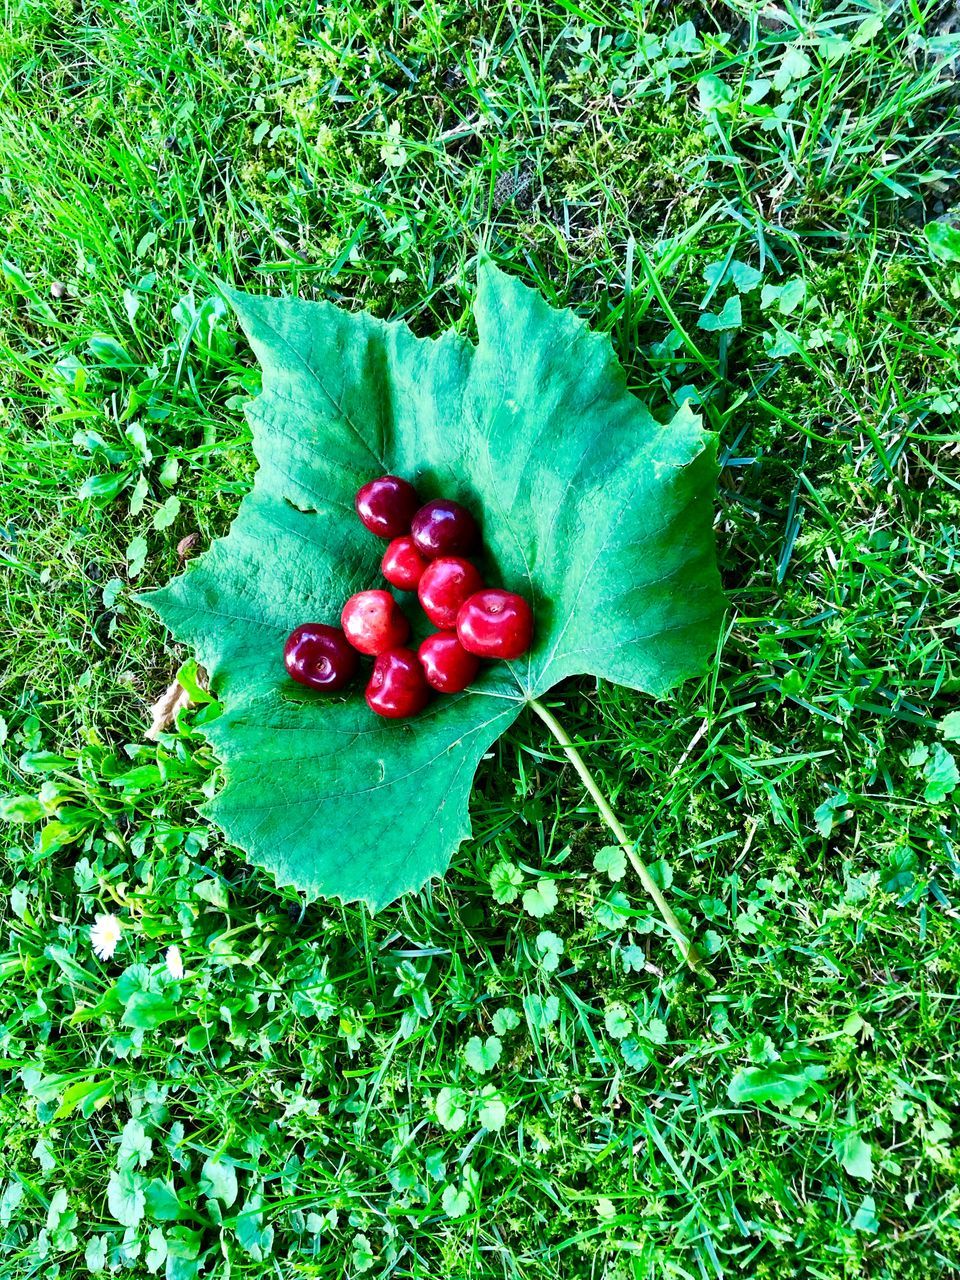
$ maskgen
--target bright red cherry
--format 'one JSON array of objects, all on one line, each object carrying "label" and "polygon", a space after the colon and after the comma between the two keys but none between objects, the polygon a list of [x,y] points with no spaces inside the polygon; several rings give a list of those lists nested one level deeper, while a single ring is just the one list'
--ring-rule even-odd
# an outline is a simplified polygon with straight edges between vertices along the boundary
[{"label": "bright red cherry", "polygon": [[284,646],[284,662],[288,673],[295,681],[314,689],[328,691],[340,689],[350,681],[356,673],[359,663],[358,655],[340,628],[318,623],[304,623],[292,631]]},{"label": "bright red cherry", "polygon": [[421,507],[414,515],[409,529],[414,541],[423,555],[430,559],[446,556],[469,554],[479,542],[479,528],[472,515],[462,505],[447,499],[436,499]]},{"label": "bright red cherry", "polygon": [[480,657],[496,659],[511,659],[519,657],[530,648],[533,631],[533,616],[529,604],[519,595],[501,589],[489,588],[480,591],[469,598],[459,611],[457,622],[457,632],[460,642],[467,651]]},{"label": "bright red cherry", "polygon": [[452,631],[434,633],[425,638],[419,647],[418,654],[427,682],[432,688],[444,693],[455,693],[464,690],[476,677],[480,664],[478,658],[464,649]]},{"label": "bright red cherry", "polygon": [[378,655],[404,644],[410,633],[409,622],[390,593],[384,590],[367,590],[351,596],[344,606],[341,616],[343,630],[351,645],[362,653],[370,655]]},{"label": "bright red cherry", "polygon": [[456,626],[459,610],[469,597],[483,588],[483,581],[479,572],[470,561],[457,557],[441,557],[432,561],[424,572],[418,586],[418,598],[429,620],[441,630],[453,630]]},{"label": "bright red cherry", "polygon": [[368,530],[383,539],[392,539],[408,532],[412,518],[420,506],[420,499],[414,488],[406,481],[396,476],[386,475],[373,480],[361,487],[355,498],[355,507],[361,521]]},{"label": "bright red cherry", "polygon": [[366,692],[366,700],[371,709],[380,716],[397,719],[413,716],[426,706],[430,698],[430,688],[417,654],[407,648],[392,648],[378,656]]},{"label": "bright red cherry", "polygon": [[416,590],[422,576],[429,562],[418,550],[413,540],[409,535],[393,538],[389,544],[382,559],[381,567],[383,575],[391,585],[409,591]]}]

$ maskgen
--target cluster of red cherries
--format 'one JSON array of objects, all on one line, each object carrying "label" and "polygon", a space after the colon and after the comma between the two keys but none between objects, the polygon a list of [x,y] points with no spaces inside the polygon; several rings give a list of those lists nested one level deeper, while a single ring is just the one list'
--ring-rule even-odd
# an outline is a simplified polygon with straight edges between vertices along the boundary
[{"label": "cluster of red cherries", "polygon": [[416,592],[425,614],[438,630],[424,639],[416,651],[406,646],[410,636],[410,623],[389,590],[364,590],[350,597],[343,608],[339,626],[307,622],[293,629],[284,646],[284,662],[291,678],[315,690],[340,690],[357,675],[360,654],[375,657],[374,667],[366,689],[366,702],[376,714],[393,719],[414,716],[426,706],[433,690],[450,694],[464,690],[476,677],[481,659],[516,659],[530,648],[534,620],[529,603],[518,594],[485,586],[480,573],[468,556],[479,548],[480,532],[474,517],[461,504],[442,498],[424,504],[408,481],[389,475],[369,481],[356,493],[355,506],[361,522],[372,533],[389,542],[380,564],[385,581],[404,591]]}]

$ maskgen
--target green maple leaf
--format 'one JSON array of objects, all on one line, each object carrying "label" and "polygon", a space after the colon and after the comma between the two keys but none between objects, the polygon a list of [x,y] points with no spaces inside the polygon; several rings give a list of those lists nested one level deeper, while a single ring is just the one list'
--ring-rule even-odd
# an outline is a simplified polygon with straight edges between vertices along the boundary
[{"label": "green maple leaf", "polygon": [[[179,639],[194,647],[226,709],[202,728],[222,762],[223,786],[204,810],[256,864],[310,895],[366,900],[373,911],[442,872],[470,830],[468,801],[478,761],[530,701],[571,675],[589,674],[658,696],[702,668],[717,639],[722,604],[712,532],[716,445],[687,406],[664,427],[629,393],[607,337],[594,334],[572,312],[554,310],[536,293],[484,262],[474,309],[478,344],[450,330],[435,339],[417,339],[407,327],[329,305],[228,293],[263,370],[263,391],[248,406],[259,470],[228,534],[163,589],[143,597]],[[467,693],[437,698],[422,715],[401,723],[374,718],[357,688],[340,697],[311,693],[287,679],[281,659],[284,638],[300,621],[336,621],[349,594],[380,584],[381,545],[353,515],[353,495],[364,482],[388,471],[409,478],[426,498],[444,495],[463,501],[482,520],[486,579],[524,594],[534,605],[537,632],[531,652],[515,662],[489,664]]]}]

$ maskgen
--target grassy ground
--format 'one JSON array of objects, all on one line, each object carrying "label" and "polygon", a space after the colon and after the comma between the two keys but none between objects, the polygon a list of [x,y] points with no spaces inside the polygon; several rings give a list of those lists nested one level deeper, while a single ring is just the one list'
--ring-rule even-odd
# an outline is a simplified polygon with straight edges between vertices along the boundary
[{"label": "grassy ground", "polygon": [[[0,352],[0,568],[6,624],[0,636],[0,813],[0,1276],[320,1276],[465,1277],[960,1276],[956,803],[959,518],[957,264],[931,252],[922,225],[952,208],[960,133],[950,6],[926,4],[670,5],[574,0],[480,5],[343,0],[310,17],[297,5],[13,2],[0,35]],[[659,411],[693,396],[722,440],[719,552],[733,607],[716,667],[665,705],[586,681],[558,691],[557,704],[711,961],[718,985],[707,994],[688,978],[636,887],[593,869],[605,830],[538,720],[523,717],[481,769],[473,801],[475,835],[442,883],[377,915],[280,894],[196,815],[217,774],[191,713],[156,745],[145,744],[146,708],[185,659],[130,596],[177,571],[179,540],[223,533],[252,477],[242,402],[258,375],[212,284],[213,277],[406,317],[421,334],[461,321],[478,248],[610,333],[634,387]],[[557,881],[559,904],[543,921],[494,895],[490,873],[502,859]],[[125,931],[112,961],[94,959],[88,928],[102,910],[119,914]],[[144,991],[167,1020],[145,1027],[129,1012]],[[163,955],[178,943],[187,975],[169,978]]]}]

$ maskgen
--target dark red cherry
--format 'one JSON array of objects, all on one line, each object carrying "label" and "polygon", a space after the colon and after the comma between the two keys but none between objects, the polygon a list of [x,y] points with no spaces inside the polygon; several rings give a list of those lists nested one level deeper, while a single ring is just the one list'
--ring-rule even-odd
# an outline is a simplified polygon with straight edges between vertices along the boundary
[{"label": "dark red cherry", "polygon": [[520,656],[530,648],[533,631],[533,616],[529,604],[519,595],[501,589],[489,588],[480,591],[470,597],[460,609],[457,621],[457,632],[460,642],[467,651],[480,657],[496,659],[512,659]]},{"label": "dark red cherry", "polygon": [[295,681],[314,689],[328,691],[340,689],[355,676],[359,663],[358,655],[340,628],[318,623],[305,623],[294,629],[286,641],[284,648],[284,662],[288,673]]},{"label": "dark red cherry", "polygon": [[390,593],[384,590],[369,590],[352,595],[345,604],[341,616],[341,623],[347,639],[354,648],[365,654],[376,655],[405,644],[410,632],[409,622]]},{"label": "dark red cherry", "polygon": [[420,580],[429,562],[419,551],[411,536],[406,535],[392,539],[382,557],[381,567],[383,575],[391,585],[407,591],[416,590]]},{"label": "dark red cherry", "polygon": [[396,476],[386,475],[370,481],[356,493],[355,506],[361,521],[368,530],[383,539],[392,539],[408,532],[413,517],[420,505],[420,499],[414,488],[406,481]]},{"label": "dark red cherry", "polygon": [[447,499],[437,499],[422,506],[414,515],[410,527],[411,534],[420,552],[430,559],[446,556],[469,554],[476,546],[479,540],[479,528],[472,515],[462,505]]},{"label": "dark red cherry", "polygon": [[483,581],[479,572],[470,561],[457,557],[441,557],[429,563],[418,585],[418,598],[429,620],[442,631],[455,629],[460,608],[470,596],[482,589]]},{"label": "dark red cherry", "polygon": [[430,690],[422,667],[416,653],[407,648],[394,648],[378,655],[366,692],[366,700],[371,709],[378,715],[389,718],[405,718],[415,715],[426,706],[430,698]]},{"label": "dark red cherry", "polygon": [[455,693],[464,690],[475,678],[479,669],[479,659],[465,650],[453,632],[446,631],[427,636],[419,646],[418,655],[428,683],[433,689],[445,693]]}]

